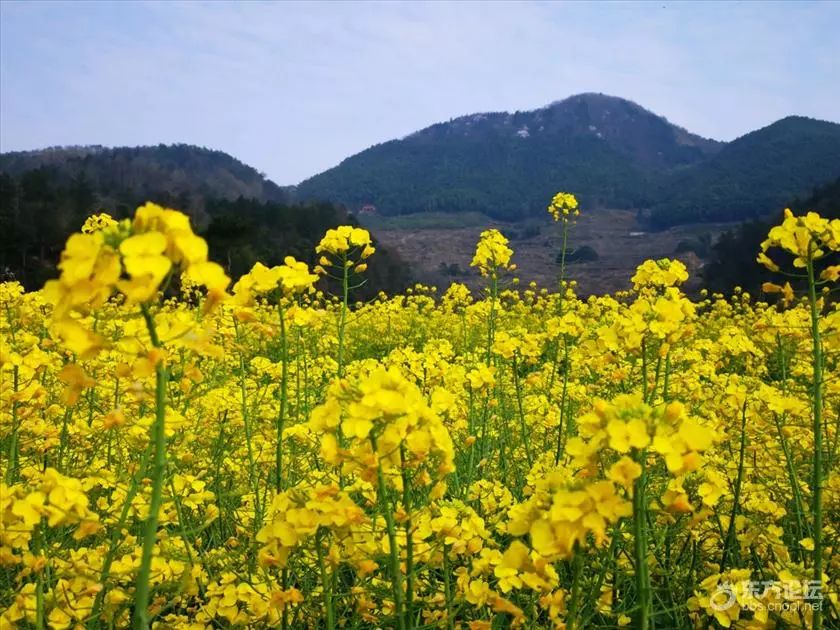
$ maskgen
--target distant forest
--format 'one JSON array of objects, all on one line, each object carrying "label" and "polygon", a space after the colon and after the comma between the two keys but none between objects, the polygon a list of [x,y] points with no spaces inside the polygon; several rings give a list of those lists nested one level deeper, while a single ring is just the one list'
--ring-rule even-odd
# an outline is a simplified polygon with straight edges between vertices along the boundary
[{"label": "distant forest", "polygon": [[[761,244],[766,238],[770,229],[781,222],[783,218],[783,212],[778,212],[770,219],[745,222],[736,228],[724,233],[713,247],[709,263],[704,267],[703,276],[705,286],[712,291],[730,294],[737,286],[757,297],[762,297],[761,286],[764,282],[784,283],[785,279],[777,273],[770,272],[755,261]],[[840,219],[840,177],[835,180],[818,188],[808,198],[791,200],[789,206],[797,215],[810,211],[818,212],[823,218]],[[821,266],[840,263],[836,254],[822,260]]]},{"label": "distant forest", "polygon": [[[356,223],[344,207],[328,202],[293,202],[295,191],[277,186],[254,169],[221,152],[184,145],[107,149],[96,147],[75,147],[0,155],[0,280],[18,279],[30,290],[40,288],[46,280],[55,276],[57,262],[68,235],[78,230],[88,215],[104,211],[117,218],[130,217],[137,206],[148,200],[186,211],[209,244],[211,255],[235,278],[248,271],[255,261],[277,265],[287,254],[315,264],[314,248],[326,230],[337,225]],[[757,296],[764,281],[779,281],[779,277],[764,270],[754,261],[760,244],[782,215],[778,213],[770,218],[753,220],[723,234],[713,246],[710,237],[701,242],[683,244],[707,261],[703,271],[704,284],[709,290],[730,293],[737,285]],[[366,275],[367,283],[359,295],[367,299],[382,289],[391,294],[405,289],[412,280],[408,265],[394,252],[378,245],[377,254]],[[788,199],[789,205],[800,212],[813,209],[830,218],[840,218],[840,176],[805,199]],[[734,178],[716,178],[713,171],[704,174],[703,185],[725,191],[736,185]],[[714,159],[729,159],[723,150]],[[801,124],[795,119],[788,126]],[[725,196],[739,198],[728,191]]]},{"label": "distant forest", "polygon": [[[329,203],[292,204],[284,190],[265,179],[262,175],[221,152],[177,145],[128,149],[64,149],[33,153],[5,154],[0,157],[0,279],[17,279],[30,290],[40,288],[46,280],[56,275],[56,264],[68,235],[79,230],[87,215],[105,211],[117,218],[130,217],[137,205],[150,201],[186,211],[209,244],[211,257],[224,265],[233,279],[244,273],[258,260],[270,265],[280,263],[287,254],[315,264],[314,248],[327,229],[355,221],[342,207]],[[407,266],[393,253],[380,247],[367,276],[367,285],[360,295],[369,296],[380,290],[392,292],[405,288],[410,280]]]}]

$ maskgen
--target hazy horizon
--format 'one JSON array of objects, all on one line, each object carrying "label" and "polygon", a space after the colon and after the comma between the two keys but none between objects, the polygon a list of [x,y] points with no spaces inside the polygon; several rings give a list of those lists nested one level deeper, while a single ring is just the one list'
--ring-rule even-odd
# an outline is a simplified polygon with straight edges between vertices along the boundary
[{"label": "hazy horizon", "polygon": [[629,99],[693,133],[726,142],[791,114],[836,121],[840,118],[840,60],[836,50],[840,21],[839,3],[425,3],[39,3],[3,2],[0,6],[0,151],[27,150],[63,145],[125,146],[184,143],[222,150],[263,172],[279,184],[295,184],[374,144],[404,136],[432,124],[475,112],[531,110],[582,92],[598,92]]}]

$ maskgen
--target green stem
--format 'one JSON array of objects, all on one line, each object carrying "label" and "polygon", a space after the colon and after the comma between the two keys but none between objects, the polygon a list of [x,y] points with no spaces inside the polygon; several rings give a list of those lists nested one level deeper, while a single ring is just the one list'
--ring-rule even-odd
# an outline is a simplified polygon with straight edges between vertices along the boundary
[{"label": "green stem", "polygon": [[581,586],[581,577],[583,566],[583,552],[577,544],[574,550],[573,569],[573,578],[571,598],[568,610],[567,621],[569,630],[574,630],[579,627],[577,622],[578,618],[578,611],[580,602]]},{"label": "green stem", "polygon": [[315,541],[324,598],[324,602],[327,618],[327,630],[335,630],[335,614],[333,606],[331,581],[329,579],[326,568],[322,543],[323,533],[323,529],[319,529]]},{"label": "green stem", "polygon": [[[281,626],[282,630],[287,630],[289,626],[288,613],[288,601],[283,607],[281,621]],[[285,594],[288,589],[288,568],[283,568],[281,572],[281,587]]]},{"label": "green stem", "polygon": [[405,607],[406,627],[410,629],[413,625],[414,568],[413,545],[413,528],[411,514],[410,479],[408,474],[408,470],[406,466],[405,447],[401,442],[400,448],[400,452],[403,489],[403,507],[406,512],[406,517],[404,528],[406,539],[406,588]]},{"label": "green stem", "polygon": [[559,282],[559,294],[558,311],[559,315],[563,315],[564,298],[566,290],[565,283],[565,266],[568,231],[568,223],[563,219],[562,241],[560,279]]},{"label": "green stem", "polygon": [[148,445],[146,449],[136,472],[128,489],[121,510],[120,516],[115,526],[111,529],[111,533],[108,550],[104,558],[99,583],[102,587],[97,593],[90,617],[90,627],[95,628],[99,627],[99,614],[105,595],[108,591],[106,583],[110,575],[110,569],[120,540],[123,535],[123,529],[133,502],[147,467],[152,451],[152,444]]},{"label": "green stem", "polygon": [[[803,523],[803,516],[805,512],[804,503],[789,444],[787,439],[782,429],[782,422],[786,420],[786,415],[782,415],[780,421],[779,414],[773,413],[773,419],[785,459],[794,500],[794,510],[798,531],[796,541],[811,535],[806,533],[808,529],[808,524]],[[788,394],[788,362],[780,334],[777,332],[776,338],[782,373],[782,389],[784,393]],[[798,549],[794,556],[796,560],[800,554]]]},{"label": "green stem", "polygon": [[531,451],[529,438],[525,420],[525,416],[523,408],[522,395],[518,372],[518,368],[516,355],[514,355],[512,364],[513,378],[517,402],[518,413],[520,422],[520,427],[523,443],[525,448],[528,465],[530,470],[533,464],[533,457]]},{"label": "green stem", "polygon": [[[469,447],[469,455],[466,468],[465,481],[463,488],[468,489],[471,484],[473,476],[474,458],[477,445],[477,439]],[[467,435],[473,438],[474,424],[474,394],[471,385],[468,389],[469,395],[469,402],[467,415],[468,423],[468,428]]]},{"label": "green stem", "polygon": [[448,551],[447,546],[444,542],[443,549],[443,566],[444,588],[445,599],[446,607],[447,621],[446,625],[448,630],[454,630],[454,625],[452,601],[452,597],[451,578],[448,563]]},{"label": "green stem", "polygon": [[275,476],[275,489],[278,493],[282,490],[283,486],[282,474],[283,470],[283,433],[286,416],[288,379],[288,348],[286,327],[283,306],[281,297],[278,303],[280,324],[281,344],[282,342],[281,365],[280,402],[276,428],[276,450],[275,457],[276,461]]},{"label": "green stem", "polygon": [[563,449],[564,424],[566,412],[566,405],[569,369],[568,341],[564,334],[564,348],[563,381],[560,408],[560,416],[558,430],[557,446],[555,456],[555,465],[559,464],[560,459],[562,455]]},{"label": "green stem", "polygon": [[798,532],[797,541],[807,536],[807,526],[802,519],[802,515],[805,514],[804,502],[801,493],[799,482],[789,444],[783,432],[781,423],[778,418],[778,414],[773,414],[775,426],[776,426],[778,438],[784,454],[789,481],[794,500],[794,513],[796,520]]},{"label": "green stem", "polygon": [[241,411],[247,448],[249,485],[254,497],[254,503],[255,515],[254,524],[255,532],[261,525],[262,515],[259,498],[259,485],[256,476],[256,468],[252,442],[252,429],[247,401],[246,374],[247,371],[243,354],[241,348],[239,328],[234,319],[236,339],[239,348],[240,389],[241,407]]},{"label": "green stem", "polygon": [[[43,570],[38,573],[36,589],[36,615],[35,626],[37,630],[46,629],[45,616],[44,585],[44,572]],[[42,517],[35,536],[35,551],[36,555],[41,555],[46,546],[45,544],[44,527],[46,523],[46,519]]]},{"label": "green stem", "polygon": [[[186,525],[186,521],[180,499],[178,495],[175,487],[173,478],[171,476],[168,480],[169,490],[171,493],[174,506],[175,506],[179,529],[179,533],[183,542],[190,568],[195,564],[192,551],[193,543],[189,538],[189,534]],[[196,581],[199,593],[203,597],[205,594],[205,589],[200,577],[196,577]],[[206,567],[205,557],[201,550],[201,546],[196,548],[202,562],[202,566]]]},{"label": "green stem", "polygon": [[344,374],[344,366],[345,330],[348,307],[349,293],[349,268],[347,264],[347,257],[345,253],[342,257],[343,274],[342,281],[342,298],[338,328],[338,355],[337,359],[338,365],[338,377],[341,378]]},{"label": "green stem", "polygon": [[[17,479],[18,457],[18,435],[19,431],[17,410],[19,402],[15,399],[11,406],[12,418],[12,431],[9,449],[8,466],[6,478],[8,485],[13,485]],[[16,364],[13,369],[13,392],[16,393],[19,388],[19,368]]]},{"label": "green stem", "polygon": [[637,597],[637,620],[634,627],[638,630],[646,630],[650,627],[651,609],[651,587],[647,561],[646,500],[646,452],[642,451],[638,454],[637,461],[642,469],[642,474],[634,481],[633,508],[633,515],[635,578]]},{"label": "green stem", "polygon": [[[812,384],[813,392],[813,484],[812,507],[814,548],[813,553],[813,581],[822,585],[823,564],[822,533],[822,492],[823,478],[822,445],[823,367],[822,346],[819,325],[819,319],[813,258],[814,242],[809,245],[809,253],[807,261],[808,290],[813,348],[813,380]],[[822,607],[815,607],[813,614],[813,630],[822,630]]]},{"label": "green stem", "polygon": [[496,305],[498,293],[498,280],[495,269],[492,273],[490,281],[490,309],[488,319],[487,342],[485,363],[488,367],[491,363],[492,351],[492,347],[494,339],[496,312]]},{"label": "green stem", "polygon": [[72,416],[72,409],[74,408],[68,406],[65,410],[62,420],[62,428],[60,436],[60,443],[56,466],[59,471],[65,472],[64,459],[64,454],[69,442],[69,423]]},{"label": "green stem", "polygon": [[739,454],[739,462],[737,476],[734,491],[733,504],[721,559],[719,572],[724,573],[727,561],[732,548],[736,544],[735,527],[736,518],[740,504],[740,499],[744,466],[746,435],[745,429],[746,421],[747,402],[745,401],[743,405],[741,417],[741,428]]},{"label": "green stem", "polygon": [[[591,586],[588,592],[586,601],[595,601],[601,592],[601,588],[608,574],[610,568],[614,568],[616,553],[618,548],[618,544],[620,525],[616,524],[611,535],[610,546],[606,551],[601,553],[601,568],[597,578]],[[592,617],[597,613],[597,609],[590,609],[585,619],[581,622],[581,626],[585,628],[589,626]],[[613,607],[615,604],[615,597],[613,601]],[[615,591],[615,584],[612,589]]]},{"label": "green stem", "polygon": [[[385,519],[389,544],[389,554],[392,574],[392,588],[394,599],[397,628],[401,630],[406,630],[405,626],[402,575],[398,548],[396,538],[396,530],[393,511],[389,500],[382,469],[380,461],[377,468],[379,503]],[[374,452],[376,452],[376,439],[371,435],[371,442]]]},{"label": "green stem", "polygon": [[[161,357],[156,366],[155,419],[151,429],[151,440],[154,445],[154,456],[151,474],[152,480],[152,492],[149,512],[144,529],[141,562],[136,584],[134,619],[133,624],[136,630],[149,628],[148,608],[151,588],[150,582],[151,562],[156,540],[159,513],[162,503],[162,491],[166,465],[166,445],[165,426],[167,371],[166,365]],[[147,306],[143,304],[142,313],[154,348],[161,348],[153,318]]]}]

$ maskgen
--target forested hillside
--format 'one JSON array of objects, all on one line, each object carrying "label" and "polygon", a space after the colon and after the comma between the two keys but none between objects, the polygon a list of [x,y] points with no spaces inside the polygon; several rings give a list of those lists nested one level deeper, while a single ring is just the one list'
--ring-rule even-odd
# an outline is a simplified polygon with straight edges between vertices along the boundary
[{"label": "forested hillside", "polygon": [[96,191],[100,205],[115,211],[118,205],[129,200],[131,206],[144,196],[168,197],[182,209],[199,212],[203,209],[203,200],[209,198],[236,199],[240,197],[271,201],[289,201],[289,193],[261,173],[224,152],[185,144],[108,148],[98,146],[49,148],[43,150],[0,154],[0,172],[19,177],[29,174],[29,179],[37,179],[37,173],[43,169],[49,174],[50,183],[54,186],[72,189]]},{"label": "forested hillside", "polygon": [[543,213],[546,201],[557,190],[574,190],[586,208],[634,209],[653,228],[703,221],[736,221],[767,215],[794,197],[840,175],[840,124],[791,116],[728,143],[702,138],[627,100],[598,94],[581,94],[530,112],[473,114],[434,125],[406,137],[377,145],[342,161],[339,165],[301,183],[295,191],[299,198],[333,200],[354,209],[372,205],[381,216],[429,212],[479,212],[497,219],[515,221]]},{"label": "forested hillside", "polygon": [[659,200],[651,209],[651,220],[658,226],[681,224],[690,221],[719,221],[749,219],[766,216],[794,198],[840,175],[840,125],[801,117],[789,117],[728,143],[720,152],[692,168],[676,172],[667,179]]},{"label": "forested hillside", "polygon": [[[55,265],[68,234],[77,231],[88,215],[105,211],[118,218],[131,216],[137,206],[149,200],[186,211],[211,244],[211,251],[234,277],[246,272],[254,262],[279,263],[285,255],[293,255],[313,263],[313,248],[327,229],[354,221],[343,208],[329,202],[294,204],[286,192],[252,168],[222,152],[184,145],[111,149],[94,147],[53,149],[0,155],[0,273],[4,279],[15,278],[31,289],[40,287],[44,280],[55,275]],[[381,248],[376,274],[369,274],[368,295],[380,289],[391,291],[403,288],[408,282],[408,269],[393,253]]]}]

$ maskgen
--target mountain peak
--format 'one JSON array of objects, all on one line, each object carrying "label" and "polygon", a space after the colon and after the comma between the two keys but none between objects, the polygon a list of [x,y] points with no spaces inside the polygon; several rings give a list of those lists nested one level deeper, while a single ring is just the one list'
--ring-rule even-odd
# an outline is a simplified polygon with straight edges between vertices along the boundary
[{"label": "mountain peak", "polygon": [[636,103],[627,99],[620,97],[597,92],[583,92],[566,97],[552,102],[542,109],[546,109],[571,105],[577,105],[582,103],[590,105],[601,106],[615,105],[618,106],[631,106],[639,110],[648,111]]},{"label": "mountain peak", "polygon": [[795,127],[803,129],[811,129],[815,130],[835,128],[839,123],[800,115],[789,115],[774,122],[764,127],[764,129],[773,128],[778,128]]}]

